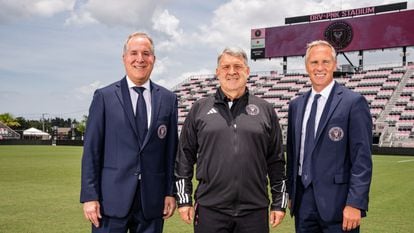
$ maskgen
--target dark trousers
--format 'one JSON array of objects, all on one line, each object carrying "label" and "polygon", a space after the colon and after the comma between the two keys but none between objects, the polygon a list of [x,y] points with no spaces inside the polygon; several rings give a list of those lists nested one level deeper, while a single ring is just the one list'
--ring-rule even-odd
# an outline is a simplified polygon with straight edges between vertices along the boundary
[{"label": "dark trousers", "polygon": [[142,209],[140,191],[138,187],[134,200],[134,202],[129,214],[124,218],[118,218],[110,217],[103,215],[100,221],[100,226],[101,227],[97,228],[92,225],[92,233],[147,233],[161,233],[163,228],[163,218],[149,220],[145,219],[143,215]]},{"label": "dark trousers", "polygon": [[258,210],[252,211],[245,215],[239,216],[232,216],[218,211],[210,208],[204,207],[197,205],[195,212],[194,223],[194,232],[197,233],[269,233],[268,212],[267,208]]},{"label": "dark trousers", "polygon": [[[300,181],[301,180],[299,177],[297,188],[297,196],[295,206],[295,223],[296,233],[343,233],[342,226],[342,221],[334,222],[327,222],[322,220],[320,216],[317,208],[312,184],[305,189]],[[359,233],[359,227],[351,231],[345,231],[348,233]]]}]

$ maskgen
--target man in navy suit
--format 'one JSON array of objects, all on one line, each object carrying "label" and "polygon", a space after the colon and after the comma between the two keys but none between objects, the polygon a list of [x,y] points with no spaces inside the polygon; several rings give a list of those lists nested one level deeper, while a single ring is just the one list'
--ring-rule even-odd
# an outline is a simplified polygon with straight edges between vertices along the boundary
[{"label": "man in navy suit", "polygon": [[120,80],[106,87],[96,90],[90,108],[85,137],[82,164],[81,193],[80,200],[83,204],[84,215],[92,224],[92,232],[141,233],[157,233],[162,232],[163,220],[172,216],[175,209],[175,200],[173,192],[173,170],[178,139],[177,128],[177,98],[173,93],[149,80],[155,60],[153,41],[146,33],[133,33],[128,38],[124,46],[123,61],[127,75]]},{"label": "man in navy suit", "polygon": [[295,216],[295,227],[297,233],[338,232],[359,232],[360,218],[364,217],[368,208],[368,197],[372,173],[371,149],[372,145],[372,120],[368,104],[364,97],[335,82],[332,75],[336,69],[336,53],[333,47],[326,41],[314,41],[308,45],[305,58],[306,68],[312,84],[311,90],[291,101],[289,105],[288,124],[287,153],[288,191],[290,199],[291,214]]}]

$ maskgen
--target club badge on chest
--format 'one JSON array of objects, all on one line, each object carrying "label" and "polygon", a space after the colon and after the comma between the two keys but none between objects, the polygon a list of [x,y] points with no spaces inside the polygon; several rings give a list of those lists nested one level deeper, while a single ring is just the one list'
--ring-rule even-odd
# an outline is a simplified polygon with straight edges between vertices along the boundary
[{"label": "club badge on chest", "polygon": [[160,139],[164,139],[166,136],[167,132],[167,128],[165,124],[163,124],[159,126],[157,131],[158,135],[158,136]]},{"label": "club badge on chest", "polygon": [[329,131],[328,133],[329,137],[332,141],[337,142],[342,140],[344,136],[344,132],[342,128],[338,127],[332,127]]}]

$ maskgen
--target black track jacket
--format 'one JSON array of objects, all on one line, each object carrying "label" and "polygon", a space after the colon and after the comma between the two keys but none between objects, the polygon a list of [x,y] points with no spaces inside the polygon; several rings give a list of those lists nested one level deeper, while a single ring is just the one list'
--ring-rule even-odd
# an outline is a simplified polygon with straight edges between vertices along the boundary
[{"label": "black track jacket", "polygon": [[282,138],[281,131],[277,116],[271,104],[255,96],[248,93],[248,91],[229,108],[223,93],[219,87],[215,95],[201,99],[194,103],[184,123],[181,133],[175,168],[178,207],[192,205],[192,183],[194,164],[197,164],[196,177],[198,185],[195,195],[196,202],[203,206],[213,208],[224,213],[235,216],[246,214],[250,211],[269,207],[268,188],[268,179],[269,177],[272,196],[271,210],[285,210],[288,199],[286,189],[285,160],[282,147]]}]

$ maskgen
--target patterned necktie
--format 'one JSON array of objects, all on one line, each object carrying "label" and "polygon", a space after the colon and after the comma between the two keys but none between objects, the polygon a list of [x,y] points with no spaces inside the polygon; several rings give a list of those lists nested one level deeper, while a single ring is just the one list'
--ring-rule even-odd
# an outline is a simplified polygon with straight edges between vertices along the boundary
[{"label": "patterned necktie", "polygon": [[310,114],[307,122],[306,129],[306,134],[304,146],[304,157],[302,165],[302,182],[304,187],[307,188],[310,184],[312,181],[312,173],[311,169],[312,165],[312,153],[315,141],[315,124],[317,108],[317,104],[318,100],[321,96],[320,94],[316,94],[314,97],[312,105]]},{"label": "patterned necktie", "polygon": [[147,112],[145,100],[143,94],[146,88],[142,87],[133,87],[134,90],[138,93],[138,97],[136,106],[136,110],[135,119],[138,132],[139,136],[139,140],[142,146],[143,143],[148,130],[148,127]]}]

